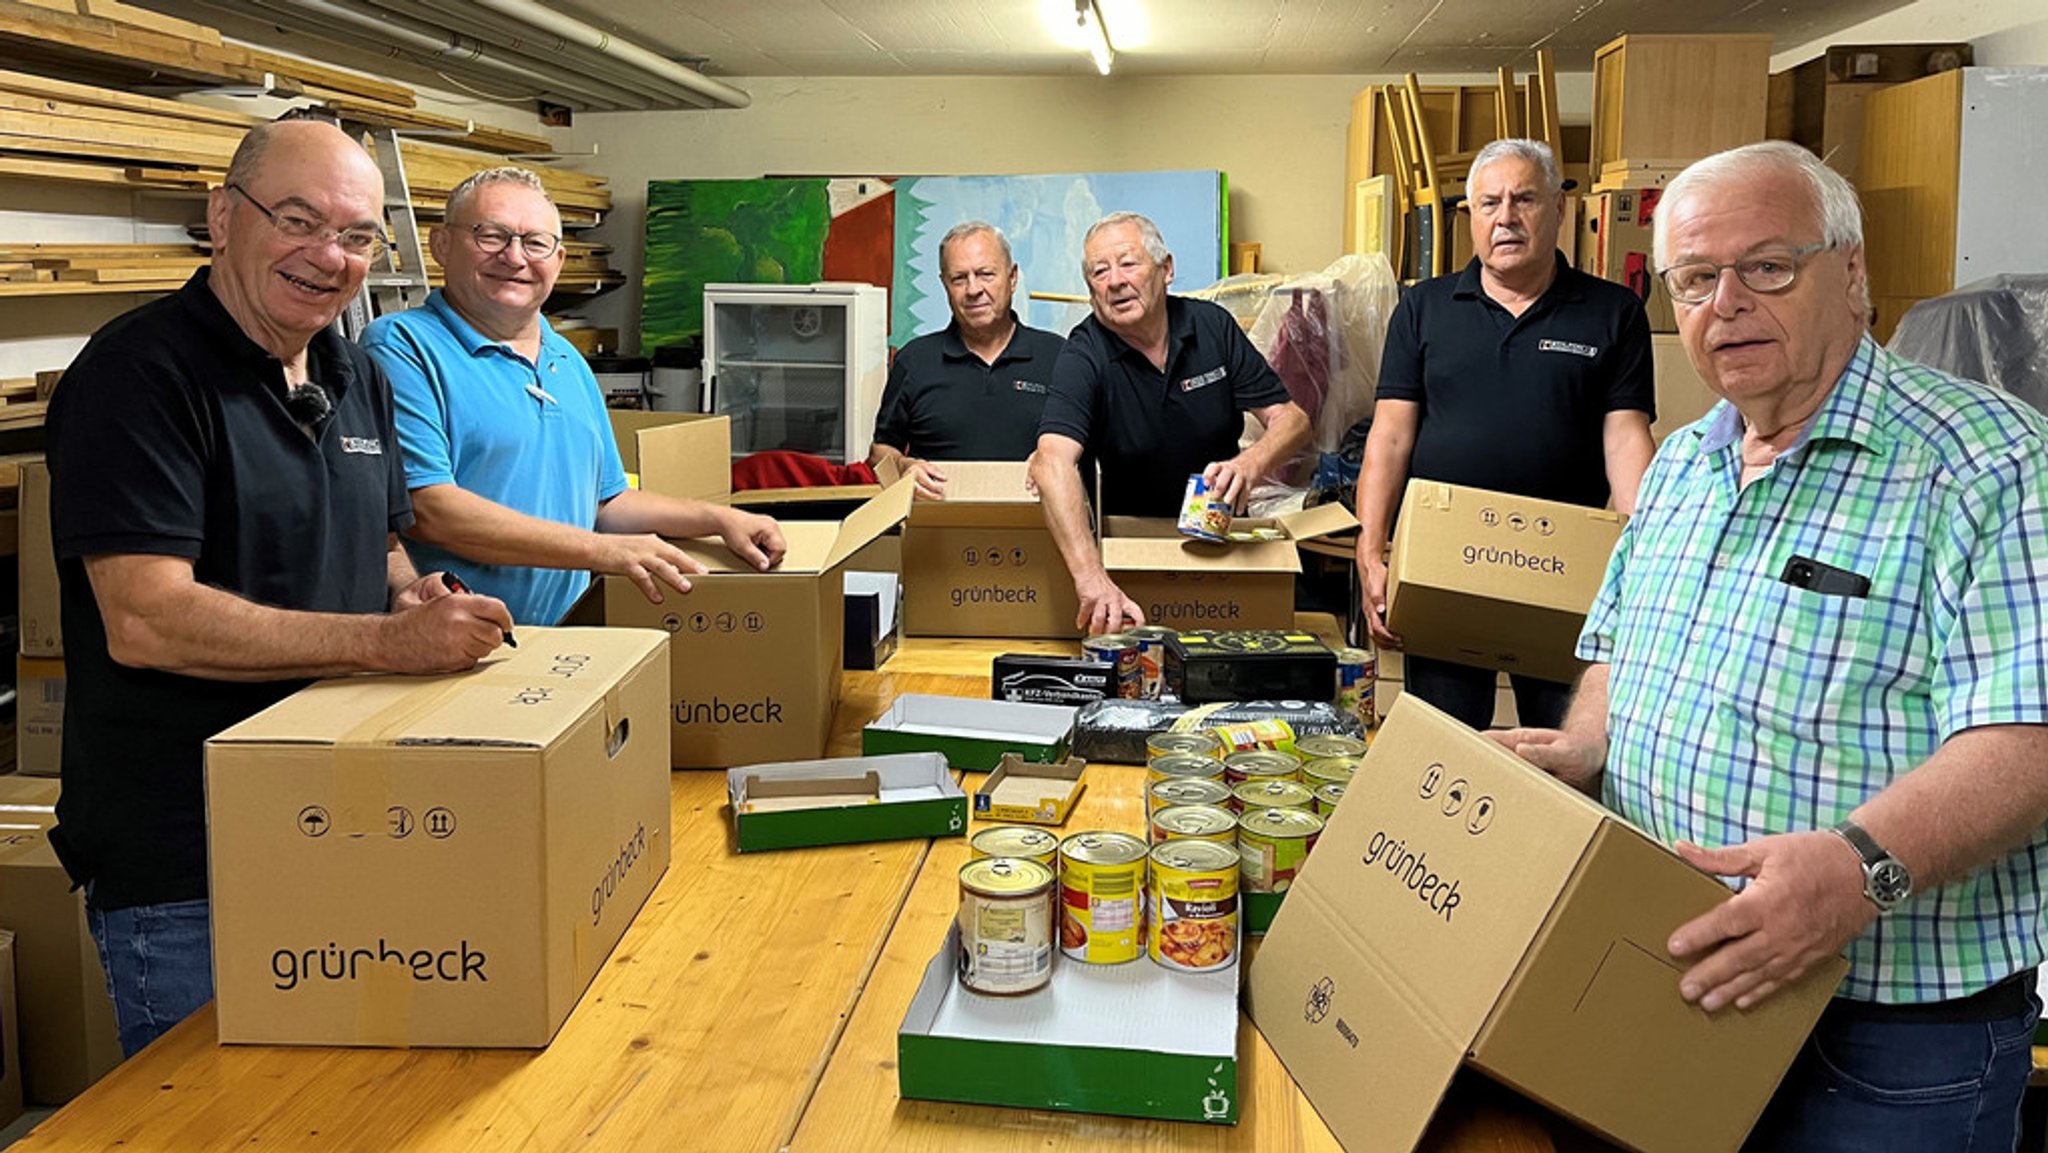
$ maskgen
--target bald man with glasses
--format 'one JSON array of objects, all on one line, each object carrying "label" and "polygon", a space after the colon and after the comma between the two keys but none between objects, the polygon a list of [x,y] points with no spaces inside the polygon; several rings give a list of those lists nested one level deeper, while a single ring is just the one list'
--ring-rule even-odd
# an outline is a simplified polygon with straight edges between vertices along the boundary
[{"label": "bald man with glasses", "polygon": [[564,262],[561,216],[533,172],[508,166],[475,173],[450,194],[443,223],[429,235],[445,281],[422,308],[381,318],[365,333],[364,346],[392,380],[415,520],[405,536],[417,564],[452,572],[471,587],[503,598],[519,623],[552,624],[562,618],[597,572],[627,576],[653,603],[688,590],[703,566],[665,538],[719,537],[738,555],[763,571],[781,561],[785,542],[773,519],[724,507],[629,489],[597,383],[583,356],[553,331],[541,313]]}]

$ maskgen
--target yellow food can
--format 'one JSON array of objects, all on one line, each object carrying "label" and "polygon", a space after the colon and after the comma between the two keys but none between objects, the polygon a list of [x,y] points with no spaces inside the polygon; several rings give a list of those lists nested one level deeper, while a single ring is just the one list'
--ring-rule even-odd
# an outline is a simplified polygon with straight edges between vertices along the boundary
[{"label": "yellow food can", "polygon": [[971,856],[976,859],[995,857],[1013,857],[1033,860],[1051,869],[1057,867],[1059,840],[1055,835],[1040,828],[1017,825],[997,825],[979,830],[969,841]]},{"label": "yellow food can", "polygon": [[1210,804],[1193,804],[1160,808],[1151,815],[1149,822],[1151,840],[1155,845],[1177,839],[1188,839],[1212,841],[1231,846],[1235,845],[1237,821],[1236,814],[1222,806]]},{"label": "yellow food can", "polygon": [[1308,810],[1296,808],[1270,808],[1245,812],[1240,816],[1238,842],[1240,856],[1242,892],[1282,893],[1288,888],[1324,828],[1324,820]]},{"label": "yellow food can", "polygon": [[1143,946],[1144,885],[1147,851],[1145,842],[1130,834],[1110,831],[1088,831],[1070,835],[1060,845],[1060,944],[1063,952],[1074,959],[1090,963],[1111,964],[1135,960]]},{"label": "yellow food can", "polygon": [[1151,895],[1148,911],[1147,951],[1154,962],[1168,969],[1191,972],[1219,970],[1235,962],[1238,949],[1239,861],[1229,846],[1206,840],[1174,839],[1157,845],[1151,852]]},{"label": "yellow food can", "polygon": [[1232,795],[1229,786],[1219,778],[1168,778],[1152,782],[1148,787],[1146,797],[1148,814],[1162,808],[1181,805],[1207,805],[1227,807]]}]

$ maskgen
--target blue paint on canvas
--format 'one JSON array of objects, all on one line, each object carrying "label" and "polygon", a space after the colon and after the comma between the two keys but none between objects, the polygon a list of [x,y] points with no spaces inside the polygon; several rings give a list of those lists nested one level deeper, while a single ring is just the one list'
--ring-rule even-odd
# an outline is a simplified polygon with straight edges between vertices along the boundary
[{"label": "blue paint on canvas", "polygon": [[938,275],[938,245],[946,231],[963,220],[980,219],[998,225],[1008,236],[1022,273],[1015,306],[1024,323],[1063,335],[1087,314],[1087,306],[1028,300],[1029,291],[1086,295],[1080,269],[1082,235],[1093,222],[1112,211],[1137,211],[1156,222],[1176,262],[1175,289],[1184,291],[1204,287],[1221,278],[1227,226],[1224,176],[1216,170],[1187,171],[1046,175],[918,177],[897,181],[895,286],[890,341],[898,347],[915,336],[943,328],[951,318]]}]

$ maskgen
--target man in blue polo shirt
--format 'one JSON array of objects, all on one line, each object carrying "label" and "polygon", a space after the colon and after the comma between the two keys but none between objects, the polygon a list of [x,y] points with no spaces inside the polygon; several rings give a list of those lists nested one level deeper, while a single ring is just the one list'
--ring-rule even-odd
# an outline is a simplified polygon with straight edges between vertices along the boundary
[{"label": "man in blue polo shirt", "polygon": [[671,498],[629,489],[599,391],[586,362],[539,315],[563,263],[560,216],[535,174],[516,167],[475,173],[450,194],[443,223],[429,237],[445,281],[424,307],[375,321],[364,338],[365,348],[391,378],[415,519],[407,534],[415,563],[455,574],[474,588],[502,598],[520,623],[552,624],[562,617],[587,587],[590,571],[627,576],[654,602],[663,601],[665,588],[687,593],[690,575],[705,569],[663,537],[718,536],[745,561],[764,571],[780,561],[785,543],[773,519],[703,502]]},{"label": "man in blue polo shirt", "polygon": [[[1104,515],[1176,516],[1188,477],[1200,471],[1220,496],[1240,509],[1252,485],[1303,450],[1311,433],[1307,415],[1290,400],[1283,384],[1227,311],[1211,302],[1168,296],[1174,262],[1155,223],[1138,213],[1117,211],[1096,222],[1084,236],[1082,272],[1089,286],[1092,315],[1074,328],[1056,366],[1031,467],[1050,528],[1072,575],[1081,606],[1077,625],[1094,635],[1144,623],[1143,611],[1108,576],[1090,528],[1082,471],[1085,458],[1100,463]],[[1238,447],[1246,411],[1265,425],[1265,435],[1241,452]]]}]

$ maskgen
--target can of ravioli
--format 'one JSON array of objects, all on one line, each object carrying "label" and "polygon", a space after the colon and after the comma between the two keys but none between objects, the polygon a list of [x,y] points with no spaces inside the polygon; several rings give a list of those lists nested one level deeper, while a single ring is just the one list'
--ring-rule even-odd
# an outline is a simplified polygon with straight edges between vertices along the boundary
[{"label": "can of ravioli", "polygon": [[963,986],[976,992],[998,995],[1019,995],[1043,987],[1050,979],[1052,964],[1052,904],[1053,870],[1038,862],[1021,858],[993,857],[968,861],[959,872],[960,900],[957,918],[959,932],[958,979]]},{"label": "can of ravioli", "polygon": [[1267,750],[1253,750],[1230,755],[1224,760],[1226,782],[1234,787],[1248,780],[1278,779],[1299,780],[1301,761],[1291,754]]},{"label": "can of ravioli", "polygon": [[1301,780],[1312,788],[1326,783],[1348,783],[1356,773],[1357,761],[1347,757],[1333,756],[1319,758],[1307,761],[1302,765]]},{"label": "can of ravioli", "polygon": [[1339,782],[1322,784],[1314,789],[1314,802],[1313,811],[1326,819],[1332,814],[1344,795],[1348,784]]},{"label": "can of ravioli", "polygon": [[1056,868],[1059,840],[1055,835],[1040,828],[1016,825],[998,825],[982,829],[970,838],[970,853],[973,858],[1009,857],[1029,859],[1051,868]]},{"label": "can of ravioli", "polygon": [[1277,893],[1287,889],[1324,828],[1324,819],[1304,809],[1292,808],[1271,808],[1244,812],[1240,817],[1238,840],[1241,870],[1241,889],[1246,892]]},{"label": "can of ravioli", "polygon": [[1143,699],[1155,700],[1161,697],[1167,643],[1178,636],[1176,630],[1158,626],[1141,626],[1128,630],[1124,635],[1138,644],[1141,675],[1141,695]]},{"label": "can of ravioli", "polygon": [[1142,950],[1146,843],[1131,834],[1108,831],[1089,831],[1070,835],[1060,845],[1060,945],[1066,955],[1084,962],[1110,964],[1134,960]]},{"label": "can of ravioli", "polygon": [[1209,805],[1227,808],[1232,795],[1230,788],[1220,777],[1207,777],[1167,778],[1150,782],[1146,796],[1147,814],[1166,807],[1189,805]]},{"label": "can of ravioli", "polygon": [[1151,842],[1156,845],[1170,840],[1187,839],[1211,841],[1235,847],[1237,820],[1236,814],[1222,806],[1210,804],[1188,804],[1158,808],[1150,816],[1148,822]]},{"label": "can of ravioli", "polygon": [[1138,699],[1142,691],[1142,676],[1139,643],[1124,634],[1104,634],[1085,638],[1081,642],[1084,654],[1087,658],[1109,665],[1115,669],[1116,696],[1121,699]]},{"label": "can of ravioli", "polygon": [[1354,761],[1364,757],[1368,750],[1368,743],[1361,739],[1342,734],[1331,733],[1307,736],[1298,739],[1295,744],[1295,752],[1306,760],[1326,758],[1343,758]]},{"label": "can of ravioli", "polygon": [[1224,747],[1214,734],[1209,732],[1186,732],[1167,731],[1148,736],[1146,742],[1147,760],[1173,753],[1187,754],[1206,757],[1220,761],[1225,753]]},{"label": "can of ravioli", "polygon": [[1225,761],[1189,754],[1170,753],[1152,758],[1147,765],[1147,784],[1167,779],[1222,779],[1228,770]]},{"label": "can of ravioli", "polygon": [[1238,940],[1238,863],[1231,847],[1211,841],[1176,839],[1155,846],[1151,852],[1151,894],[1148,921],[1148,953],[1155,962],[1168,969],[1193,972],[1218,970],[1235,962]]},{"label": "can of ravioli", "polygon": [[1235,786],[1230,808],[1240,813],[1269,808],[1288,808],[1311,809],[1313,804],[1313,791],[1298,780],[1279,778],[1257,778],[1247,780]]},{"label": "can of ravioli", "polygon": [[1232,510],[1230,504],[1222,499],[1202,474],[1196,473],[1189,476],[1177,528],[1184,535],[1207,541],[1222,542],[1228,539]]},{"label": "can of ravioli", "polygon": [[1361,648],[1343,648],[1337,652],[1337,664],[1335,704],[1339,711],[1354,716],[1369,730],[1377,725],[1376,703],[1377,659],[1374,650]]}]

